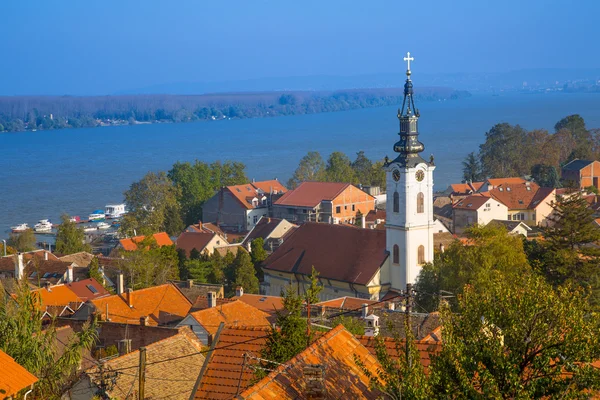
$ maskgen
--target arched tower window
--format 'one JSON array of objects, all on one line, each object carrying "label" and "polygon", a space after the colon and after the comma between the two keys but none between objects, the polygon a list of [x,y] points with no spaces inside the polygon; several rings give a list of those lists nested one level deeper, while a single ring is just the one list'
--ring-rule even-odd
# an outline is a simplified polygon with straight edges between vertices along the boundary
[{"label": "arched tower window", "polygon": [[423,213],[424,211],[424,194],[421,192],[417,194],[417,213]]},{"label": "arched tower window", "polygon": [[399,196],[398,192],[394,192],[393,197],[393,212],[398,213],[399,211]]},{"label": "arched tower window", "polygon": [[399,264],[399,247],[398,245],[394,245],[393,248],[393,263],[395,264]]},{"label": "arched tower window", "polygon": [[425,263],[425,250],[423,245],[420,245],[418,248],[418,264],[421,265]]}]

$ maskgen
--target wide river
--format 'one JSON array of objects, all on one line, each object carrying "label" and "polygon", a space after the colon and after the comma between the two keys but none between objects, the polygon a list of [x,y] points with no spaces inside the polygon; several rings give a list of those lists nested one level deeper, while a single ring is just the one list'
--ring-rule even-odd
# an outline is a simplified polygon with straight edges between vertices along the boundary
[{"label": "wide river", "polygon": [[[106,204],[123,202],[123,191],[149,171],[166,170],[176,161],[193,161],[236,160],[246,164],[248,177],[259,180],[277,178],[285,183],[305,154],[311,150],[319,151],[325,159],[332,151],[343,151],[352,157],[361,149],[372,159],[381,159],[386,155],[393,157],[392,147],[397,139],[398,125],[395,106],[341,112],[258,119],[211,121],[177,124],[160,124],[11,133],[0,134],[0,166],[2,186],[0,193],[0,239],[7,236],[10,225],[26,222],[32,225],[44,217],[57,222],[62,212],[83,217]],[[467,153],[476,150],[490,127],[499,122],[519,124],[527,129],[542,128],[552,130],[558,119],[577,112],[584,117],[589,128],[600,127],[600,95],[549,93],[537,94],[476,95],[467,99],[437,102],[420,102],[420,139],[425,145],[424,159],[434,153],[437,166],[434,177],[437,190],[443,190],[452,182],[459,182],[461,177],[461,162]]]}]

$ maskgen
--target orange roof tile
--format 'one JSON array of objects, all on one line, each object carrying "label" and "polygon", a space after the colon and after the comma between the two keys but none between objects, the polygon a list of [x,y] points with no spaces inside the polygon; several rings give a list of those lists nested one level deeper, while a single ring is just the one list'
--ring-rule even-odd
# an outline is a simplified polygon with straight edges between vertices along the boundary
[{"label": "orange roof tile", "polygon": [[276,205],[305,207],[314,207],[324,200],[333,200],[349,186],[349,183],[327,182],[302,182],[296,189],[289,191],[276,201],[275,202]]},{"label": "orange roof tile", "polygon": [[[133,251],[138,249],[137,244],[143,241],[147,237],[143,236],[137,236],[131,238],[121,239],[120,242],[121,246],[127,251]],[[159,247],[173,245],[172,241],[166,232],[160,232],[152,235],[156,242]]]},{"label": "orange roof tile", "polygon": [[38,378],[32,374],[23,367],[13,360],[14,359],[0,349],[0,391],[2,398],[8,398],[15,395],[24,389],[28,388],[36,382],[38,381]]},{"label": "orange roof tile", "polygon": [[75,293],[82,301],[86,301],[91,299],[105,297],[111,294],[99,283],[93,278],[89,278],[82,280],[66,284],[65,286]]},{"label": "orange roof tile", "polygon": [[474,194],[467,197],[459,201],[453,205],[453,208],[457,209],[472,210],[476,210],[483,206],[491,197],[480,194]]},{"label": "orange roof tile", "polygon": [[242,301],[241,301],[238,300],[222,305],[193,312],[189,314],[204,327],[207,332],[214,335],[218,329],[219,323],[224,322],[226,326],[252,326],[256,327],[265,326],[270,326],[270,321],[266,318],[270,315]]},{"label": "orange roof tile", "polygon": [[42,307],[51,306],[65,306],[71,303],[82,303],[83,301],[78,295],[67,286],[62,284],[36,290],[32,291],[32,293],[38,296],[41,302]]},{"label": "orange roof tile", "polygon": [[518,177],[508,177],[506,178],[491,178],[486,181],[490,183],[490,184],[494,186],[494,187],[502,185],[517,184],[523,184],[527,181],[525,179]]},{"label": "orange roof tile", "polygon": [[378,301],[345,296],[346,297],[335,298],[337,299],[327,300],[314,305],[345,310],[360,310],[363,304],[367,304],[370,306],[375,303],[379,303],[379,308],[384,307],[384,304]]},{"label": "orange roof tile", "polygon": [[[424,340],[415,341],[415,345],[419,353],[421,362],[427,374],[429,366],[431,363],[431,356],[439,354],[441,352],[442,346],[441,342],[430,340],[428,335],[427,340],[423,339]],[[376,356],[376,337],[360,335],[356,337],[364,347],[368,349],[370,353]],[[399,356],[397,351],[397,344],[395,339],[388,337],[382,337],[387,352],[392,358],[396,358]],[[400,356],[404,356],[403,351]],[[403,339],[401,343],[405,343]],[[404,348],[403,344],[400,348]]]},{"label": "orange roof tile", "polygon": [[284,193],[288,191],[286,187],[281,184],[278,180],[268,180],[266,181],[252,182],[252,186],[260,190],[265,194],[269,194],[273,191],[273,194],[279,194]]},{"label": "orange roof tile", "polygon": [[381,367],[376,358],[348,331],[343,326],[339,325],[316,340],[305,350],[278,368],[253,386],[242,392],[239,398],[244,399],[298,399],[305,398],[306,391],[305,386],[304,367],[310,364],[322,364],[324,368],[324,386],[326,399],[379,399],[383,393],[369,389],[369,379],[355,361],[355,356],[361,359],[372,374],[377,376],[377,369]]},{"label": "orange roof tile", "polygon": [[254,294],[249,294],[245,293],[241,296],[235,296],[231,299],[237,299],[258,309],[267,313],[272,314],[279,310],[283,309],[283,297],[277,296],[269,296]]},{"label": "orange roof tile", "polygon": [[[194,399],[216,399],[232,399],[238,392],[238,384],[240,392],[249,387],[254,375],[253,368],[242,368],[244,360],[244,353],[259,356],[266,342],[266,337],[269,333],[271,328],[263,327],[253,327],[237,326],[223,329],[219,336],[215,345],[216,348],[207,363],[207,368],[199,383]],[[255,363],[254,359],[246,359],[247,363]]]},{"label": "orange roof tile", "polygon": [[533,183],[513,184],[499,186],[489,191],[489,193],[493,198],[507,206],[510,209],[534,209],[539,205],[543,203],[545,199],[553,193],[555,189],[551,188],[542,188],[538,185]]},{"label": "orange roof tile", "polygon": [[125,323],[139,325],[141,317],[149,317],[147,324],[155,326],[183,319],[187,314],[191,307],[190,301],[173,285],[169,283],[158,286],[137,290],[132,292],[132,307],[128,307],[127,298],[128,294],[107,296],[103,298],[90,300],[105,321],[106,319],[106,307],[108,304],[108,315],[111,322]]},{"label": "orange roof tile", "polygon": [[226,188],[245,208],[250,209],[256,208],[252,204],[251,200],[256,196],[259,200],[259,204],[261,204],[260,199],[261,196],[257,193],[257,189],[250,184],[246,184],[242,185],[237,185],[227,186]]}]

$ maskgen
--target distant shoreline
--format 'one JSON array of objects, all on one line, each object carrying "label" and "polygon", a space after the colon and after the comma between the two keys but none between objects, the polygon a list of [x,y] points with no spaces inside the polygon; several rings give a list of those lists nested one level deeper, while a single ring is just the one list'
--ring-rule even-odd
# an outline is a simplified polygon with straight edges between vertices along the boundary
[{"label": "distant shoreline", "polygon": [[[296,91],[290,92],[263,92],[221,93],[198,95],[154,95],[77,97],[65,96],[8,96],[0,97],[0,132],[36,131],[73,128],[130,125],[158,123],[173,123],[209,120],[241,119],[310,114],[387,106],[401,104],[403,97],[403,88],[385,88],[381,89],[353,89],[323,92]],[[472,93],[441,87],[421,88],[415,96],[418,101],[443,101],[470,97]]]}]

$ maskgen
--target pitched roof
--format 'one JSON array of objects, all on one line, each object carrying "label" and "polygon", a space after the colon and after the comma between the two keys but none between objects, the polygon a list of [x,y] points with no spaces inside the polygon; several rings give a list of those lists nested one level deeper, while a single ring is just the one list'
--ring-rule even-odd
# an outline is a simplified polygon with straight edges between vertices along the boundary
[{"label": "pitched roof", "polygon": [[369,379],[355,361],[355,357],[360,358],[371,373],[377,377],[377,368],[382,368],[375,357],[348,331],[340,325],[325,334],[315,341],[306,349],[271,373],[253,386],[242,392],[239,398],[244,399],[296,399],[305,398],[306,388],[306,379],[304,375],[304,367],[313,364],[320,364],[324,366],[324,380],[325,399],[358,399],[376,399],[381,397],[383,393],[369,389]]},{"label": "pitched roof", "polygon": [[316,207],[321,201],[326,200],[330,201],[334,199],[344,190],[351,185],[349,183],[327,182],[302,182],[296,189],[289,191],[276,201],[275,200],[275,205],[304,207]]},{"label": "pitched roof", "polygon": [[311,275],[313,265],[319,273],[321,278],[360,284],[367,284],[383,264],[388,256],[386,249],[386,235],[385,231],[355,228],[331,224],[315,223],[310,222],[302,225],[292,233],[282,245],[263,262],[263,269]]},{"label": "pitched roof", "polygon": [[10,272],[14,275],[15,269],[16,259],[17,255],[11,255],[4,257],[0,257],[0,272]]},{"label": "pitched roof", "polygon": [[542,188],[535,183],[527,182],[527,183],[503,185],[493,189],[488,192],[490,196],[505,205],[510,209],[534,209],[547,198],[550,194],[554,192],[554,188]]},{"label": "pitched roof", "polygon": [[[431,356],[439,354],[442,346],[440,342],[436,342],[428,336],[426,339],[414,341],[414,343],[419,353],[420,358],[420,362],[425,369],[426,374],[431,363]],[[387,354],[394,359],[405,356],[404,352],[398,354],[397,347],[397,343],[395,339],[390,337],[382,337],[383,343],[385,346]],[[372,336],[357,335],[357,338],[363,346],[367,348],[372,355],[376,356],[376,338]],[[406,343],[403,339],[401,342]]]},{"label": "pitched roof", "polygon": [[141,317],[149,317],[147,325],[159,325],[183,319],[187,314],[191,306],[191,302],[173,285],[168,283],[163,285],[137,290],[132,292],[132,307],[129,307],[127,301],[127,293],[120,295],[113,295],[94,300],[90,300],[105,321],[106,319],[106,306],[108,306],[109,321],[139,325]]},{"label": "pitched roof", "polygon": [[[169,281],[174,285],[182,292],[191,303],[195,302],[199,296],[206,296],[208,292],[215,292],[218,297],[223,297],[223,285],[206,283],[198,282],[194,282],[192,279],[187,281]],[[192,284],[190,287],[190,282]]]},{"label": "pitched roof", "polygon": [[80,252],[76,253],[59,257],[59,260],[69,262],[75,262],[78,266],[83,267],[87,267],[90,263],[94,257],[94,255],[90,253],[86,252]]},{"label": "pitched roof", "polygon": [[[145,392],[145,398],[159,399],[177,399],[186,400],[190,398],[194,387],[195,378],[199,373],[205,359],[203,354],[199,353],[202,349],[202,345],[189,329],[184,329],[180,333],[165,339],[158,341],[146,346]],[[107,393],[109,397],[123,399],[128,398],[130,388],[137,389],[139,384],[137,372],[139,361],[139,349],[127,354],[107,361],[104,365],[104,369],[108,371],[115,370],[120,370],[124,373],[116,374],[116,382]],[[86,371],[89,377],[95,384],[99,384],[100,376],[97,372],[97,366]]]},{"label": "pitched roof", "polygon": [[244,246],[248,243],[255,239],[260,238],[266,239],[275,229],[281,223],[282,219],[277,218],[263,217],[261,217],[257,223],[248,234],[247,234],[242,243]]},{"label": "pitched roof", "polygon": [[277,296],[268,296],[256,294],[251,294],[245,293],[241,296],[235,296],[231,298],[234,299],[239,300],[256,308],[269,314],[273,314],[277,311],[283,309],[283,297]]},{"label": "pitched roof", "polygon": [[270,322],[267,318],[268,314],[258,309],[239,300],[234,301],[218,306],[189,313],[195,320],[204,327],[207,332],[214,335],[216,332],[220,323],[224,322],[226,326],[270,326]]},{"label": "pitched roof", "polygon": [[51,306],[65,306],[71,303],[82,303],[83,301],[77,294],[64,284],[60,284],[46,288],[40,288],[31,292],[39,297],[42,307]]},{"label": "pitched roof", "polygon": [[191,252],[194,248],[199,252],[202,253],[205,248],[211,240],[215,237],[216,233],[202,232],[184,232],[176,239],[175,244],[177,249],[181,249],[185,251],[187,256],[189,257]]},{"label": "pitched roof", "polygon": [[[147,236],[136,236],[136,237],[121,239],[120,243],[124,250],[129,251],[133,251],[138,249],[137,244],[143,241]],[[172,245],[173,243],[172,241],[166,232],[161,232],[151,235],[155,238],[156,243],[159,247]]]},{"label": "pitched roof", "polygon": [[[193,312],[201,310],[208,309],[209,308],[208,301],[208,297],[205,295],[198,295],[192,306],[189,312]],[[224,304],[233,302],[234,300],[229,298],[217,297],[216,300],[216,306],[218,307]]]},{"label": "pitched roof", "polygon": [[342,297],[330,300],[323,301],[315,304],[317,306],[321,306],[338,309],[345,310],[358,310],[365,304],[370,306],[376,303],[380,304],[380,308],[384,306],[384,304],[378,301],[347,296]]},{"label": "pitched roof", "polygon": [[[242,368],[245,354],[259,355],[266,342],[266,337],[271,329],[267,327],[253,327],[238,326],[224,328],[219,335],[215,350],[206,362],[207,368],[199,383],[194,399],[232,399],[238,392],[238,385],[240,392],[249,387],[251,382],[254,378],[254,371],[250,368]],[[254,361],[246,359],[247,363]]]},{"label": "pitched roof", "polygon": [[368,222],[375,222],[378,220],[385,220],[386,218],[386,210],[383,210],[377,209],[375,210],[370,210],[365,217],[365,221]]},{"label": "pitched roof", "polygon": [[572,171],[578,171],[582,169],[595,161],[591,160],[586,160],[574,159],[562,167],[563,170]]},{"label": "pitched roof", "polygon": [[52,279],[59,280],[66,272],[70,266],[74,266],[72,262],[52,260],[30,260],[25,267],[25,275],[30,278],[43,279],[51,281]]},{"label": "pitched roof", "polygon": [[523,183],[528,182],[524,179],[519,177],[509,177],[505,178],[491,178],[486,180],[494,187],[502,185],[521,184],[525,184]]},{"label": "pitched roof", "polygon": [[213,249],[218,252],[221,257],[225,257],[229,251],[230,252],[231,252],[233,256],[237,255],[238,251],[242,251],[247,252],[246,249],[240,244],[239,243],[235,244],[228,245],[216,247]]},{"label": "pitched roof", "polygon": [[495,224],[504,226],[507,230],[509,232],[513,231],[516,228],[521,225],[523,225],[527,230],[531,230],[531,228],[527,225],[521,221],[516,221],[500,220],[494,219],[489,222],[489,224]]},{"label": "pitched roof", "polygon": [[274,179],[274,180],[261,181],[257,182],[252,182],[252,186],[266,194],[270,194],[271,192],[279,194],[279,193],[283,193],[287,192],[287,188],[281,184],[278,180]]},{"label": "pitched roof", "polygon": [[108,296],[111,294],[104,287],[93,278],[90,278],[66,284],[64,285],[72,291],[84,302],[88,300]]},{"label": "pitched roof", "polygon": [[38,378],[16,362],[7,354],[0,350],[0,372],[0,390],[2,394],[2,398],[8,398],[15,395],[22,390],[29,387],[38,381]]},{"label": "pitched roof", "polygon": [[[224,189],[230,192],[239,202],[243,206],[247,209],[251,209],[255,208],[251,201],[255,197],[260,200],[260,196],[257,191],[257,189],[250,184],[244,184],[242,185],[234,185],[225,187]],[[262,206],[262,201],[258,203]]]},{"label": "pitched roof", "polygon": [[470,195],[459,201],[452,206],[456,209],[471,210],[477,210],[480,208],[490,200],[490,197],[479,194],[473,194],[475,195]]}]

